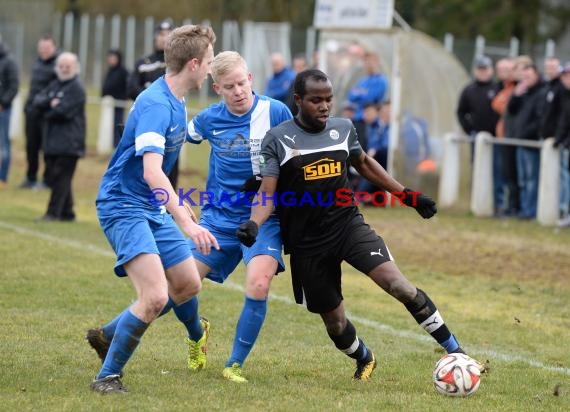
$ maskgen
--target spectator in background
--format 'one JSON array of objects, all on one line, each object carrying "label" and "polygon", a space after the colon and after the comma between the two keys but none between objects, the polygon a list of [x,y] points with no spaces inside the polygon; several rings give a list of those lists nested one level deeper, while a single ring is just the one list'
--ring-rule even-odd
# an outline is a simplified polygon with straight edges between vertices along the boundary
[{"label": "spectator in background", "polygon": [[570,194],[570,171],[569,169],[570,163],[569,159],[570,151],[570,62],[566,62],[562,68],[560,78],[561,82],[560,97],[560,107],[561,111],[557,128],[555,135],[555,146],[561,149],[561,168],[560,191],[560,204],[561,218],[558,223],[558,227],[570,227],[570,216],[569,212]]},{"label": "spectator in background", "polygon": [[[493,145],[493,168],[495,211],[495,216],[500,217],[517,216],[519,209],[519,197],[518,184],[516,174],[516,147],[512,146],[497,145]],[[497,87],[497,92],[491,103],[491,107],[500,117],[497,123],[495,136],[499,139],[505,137],[505,121],[507,104],[512,94],[515,85],[514,78],[514,69],[515,61],[509,57],[498,59],[496,66],[496,74],[498,82]]]},{"label": "spectator in background", "polygon": [[290,88],[293,83],[297,73],[292,69],[287,67],[283,55],[280,53],[272,53],[270,57],[271,65],[273,73],[267,82],[265,93],[268,96],[287,104],[288,97]]},{"label": "spectator in background", "polygon": [[419,183],[418,173],[434,172],[437,168],[434,161],[431,158],[431,150],[429,138],[428,124],[426,120],[408,111],[403,111],[400,124],[400,137],[403,145],[404,159],[404,173],[407,179],[411,181],[415,178],[415,183]]},{"label": "spectator in background", "polygon": [[59,53],[54,38],[50,35],[44,35],[39,40],[37,46],[37,51],[38,57],[32,68],[29,93],[25,105],[25,124],[27,167],[26,177],[19,187],[26,189],[44,189],[46,185],[37,182],[37,176],[39,168],[39,156],[42,144],[42,115],[34,110],[33,102],[36,95],[41,91],[53,80],[57,77],[54,70],[55,61]]},{"label": "spectator in background", "polygon": [[380,72],[380,62],[378,57],[375,53],[369,52],[365,52],[364,57],[364,68],[366,73],[364,77],[360,78],[356,83],[349,91],[346,98],[357,107],[353,122],[359,136],[359,141],[364,143],[363,148],[367,147],[367,140],[366,129],[363,117],[364,107],[369,104],[379,104],[384,101],[388,87],[388,81],[385,75]]},{"label": "spectator in background", "polygon": [[9,133],[10,125],[11,108],[12,102],[18,92],[19,84],[18,68],[13,58],[9,55],[5,45],[0,39],[0,190],[6,188],[11,158],[11,145]]},{"label": "spectator in background", "polygon": [[[475,61],[473,72],[474,80],[463,89],[460,96],[456,112],[458,120],[464,132],[473,138],[479,132],[484,131],[494,135],[499,116],[491,107],[491,103],[496,93],[496,87],[493,81],[493,67],[492,60],[486,56],[480,56]],[[474,155],[474,143],[471,146],[471,161],[473,161]]]},{"label": "spectator in background", "polygon": [[[127,97],[127,90],[128,72],[122,62],[122,55],[120,51],[115,49],[110,49],[107,54],[107,61],[108,69],[103,83],[101,95],[104,96],[110,96],[117,100],[125,101]],[[117,146],[121,137],[123,120],[124,120],[124,107],[120,106],[115,106],[114,111],[114,138],[113,143],[115,148]]]},{"label": "spectator in background", "polygon": [[41,222],[64,221],[75,221],[76,216],[73,209],[72,180],[78,159],[85,155],[85,139],[86,135],[85,112],[86,97],[84,88],[78,79],[79,65],[76,54],[65,52],[60,54],[56,60],[55,69],[57,78],[35,96],[33,103],[34,109],[40,114],[43,124],[43,149],[46,161],[45,182],[52,190],[46,214],[37,220]]},{"label": "spectator in background", "polygon": [[[539,141],[540,137],[540,127],[544,106],[544,94],[545,88],[538,70],[534,64],[523,66],[520,80],[515,87],[507,108],[509,114],[512,118],[512,137],[520,139]],[[536,215],[538,191],[538,179],[540,163],[540,149],[520,146],[516,148],[517,170],[520,198],[520,208],[519,219],[533,219]]]},{"label": "spectator in background", "polygon": [[[505,186],[507,190],[505,206],[504,210],[500,216],[513,217],[519,216],[520,211],[520,192],[518,182],[517,159],[516,161],[517,146],[503,146],[501,150],[502,161],[503,165],[502,169]],[[512,82],[505,80],[506,83],[504,95],[501,97],[504,98],[503,127],[502,132],[504,136],[510,138],[514,137],[514,117],[508,113],[507,106],[516,85],[521,81],[523,68],[534,63],[528,55],[522,55],[512,60]],[[505,76],[508,76],[508,63],[505,69]]]},{"label": "spectator in background", "polygon": [[[133,100],[153,82],[157,79],[165,74],[166,66],[164,55],[164,50],[167,38],[174,28],[172,21],[166,20],[156,26],[154,33],[154,52],[141,58],[135,63],[135,67],[128,80],[127,87],[127,96]],[[176,190],[178,181],[179,169],[179,160],[178,157],[168,176],[169,180]]]},{"label": "spectator in background", "polygon": [[[387,171],[388,165],[387,166],[389,142],[390,118],[390,102],[388,101],[380,105],[369,103],[364,107],[363,115],[363,119],[366,125],[366,132],[368,143],[367,154],[375,160]],[[372,193],[379,189],[363,177],[361,176],[358,190],[361,191]]]},{"label": "spectator in background", "polygon": [[560,75],[560,60],[555,57],[550,57],[545,60],[544,67],[544,71],[546,83],[545,89],[544,100],[543,116],[541,120],[540,131],[540,136],[544,139],[555,136],[557,126],[561,111],[560,104],[560,94],[561,90]]},{"label": "spectator in background", "polygon": [[[308,68],[306,56],[302,53],[298,53],[293,59],[293,70],[295,73],[295,75],[307,69]],[[298,113],[298,108],[294,101],[294,80],[290,86],[288,91],[288,95],[286,100],[286,104],[294,117]]]}]

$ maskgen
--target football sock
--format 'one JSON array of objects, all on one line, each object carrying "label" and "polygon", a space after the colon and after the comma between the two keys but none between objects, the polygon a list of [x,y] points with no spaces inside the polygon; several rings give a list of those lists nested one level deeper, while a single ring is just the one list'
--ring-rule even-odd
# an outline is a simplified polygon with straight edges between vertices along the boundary
[{"label": "football sock", "polygon": [[455,352],[460,349],[457,341],[445,324],[435,305],[431,300],[427,294],[418,288],[416,297],[411,301],[404,305],[412,315],[418,324],[432,336],[448,353]]},{"label": "football sock", "polygon": [[[103,332],[104,337],[109,341],[111,341],[115,332],[118,323],[120,319],[125,313],[129,311],[129,307],[122,312],[118,316],[108,323],[101,328]],[[168,302],[159,314],[158,317],[160,317],[169,312],[174,305],[174,301],[170,298],[169,298]]]},{"label": "football sock", "polygon": [[187,329],[189,338],[196,342],[202,338],[204,332],[200,320],[198,312],[198,300],[197,296],[193,296],[191,299],[181,304],[173,306],[174,313]]},{"label": "football sock", "polygon": [[107,355],[100,371],[96,378],[99,379],[112,375],[119,375],[125,365],[132,355],[139,343],[142,336],[149,325],[138,318],[129,310],[122,313],[119,320]]},{"label": "football sock", "polygon": [[265,318],[267,310],[267,299],[259,300],[253,299],[246,296],[244,306],[237,324],[234,340],[232,352],[225,366],[229,366],[237,362],[241,367],[251,350],[259,334]]},{"label": "football sock", "polygon": [[355,328],[351,322],[347,318],[347,324],[343,332],[339,335],[333,335],[327,331],[327,332],[337,348],[348,356],[360,362],[365,361],[369,361],[370,352],[363,341],[357,337]]}]

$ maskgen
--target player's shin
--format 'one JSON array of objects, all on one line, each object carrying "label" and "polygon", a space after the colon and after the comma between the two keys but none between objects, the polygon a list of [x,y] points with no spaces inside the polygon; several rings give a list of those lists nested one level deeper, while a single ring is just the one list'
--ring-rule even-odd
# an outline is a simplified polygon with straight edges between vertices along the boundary
[{"label": "player's shin", "polygon": [[226,368],[236,363],[242,366],[250,352],[259,334],[265,319],[267,311],[267,299],[258,300],[246,296],[244,305],[236,327],[236,334],[234,340],[232,352],[226,364]]},{"label": "player's shin", "polygon": [[341,335],[334,335],[327,331],[329,336],[339,350],[348,356],[360,362],[365,360],[370,356],[370,352],[363,341],[357,336],[355,328],[351,322],[347,319],[347,324]]},{"label": "player's shin", "polygon": [[454,336],[445,324],[437,308],[426,293],[420,289],[417,289],[416,297],[404,305],[411,314],[419,325],[435,339],[448,353],[457,352],[463,352]]},{"label": "player's shin", "polygon": [[142,336],[150,324],[144,322],[136,316],[130,310],[126,310],[122,315],[118,323],[107,355],[100,371],[97,377],[99,379],[114,375],[120,375],[123,368],[132,355],[139,343]]},{"label": "player's shin", "polygon": [[204,333],[198,312],[198,300],[197,296],[193,296],[191,299],[176,306],[171,300],[168,301],[173,303],[173,310],[175,314],[180,321],[187,328],[189,339],[196,342],[200,340]]}]

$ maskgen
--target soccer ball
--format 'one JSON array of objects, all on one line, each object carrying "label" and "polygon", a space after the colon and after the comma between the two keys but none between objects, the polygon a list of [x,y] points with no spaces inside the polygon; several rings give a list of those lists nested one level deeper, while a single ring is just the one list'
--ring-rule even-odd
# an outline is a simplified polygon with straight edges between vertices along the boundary
[{"label": "soccer ball", "polygon": [[455,353],[444,355],[436,364],[433,373],[433,382],[436,390],[440,393],[448,396],[459,397],[464,397],[472,395],[478,390],[480,383],[480,372],[474,360],[465,354]]}]

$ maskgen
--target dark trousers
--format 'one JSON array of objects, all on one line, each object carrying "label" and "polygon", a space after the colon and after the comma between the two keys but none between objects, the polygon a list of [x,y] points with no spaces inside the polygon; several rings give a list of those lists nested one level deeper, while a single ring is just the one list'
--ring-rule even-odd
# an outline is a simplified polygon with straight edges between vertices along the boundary
[{"label": "dark trousers", "polygon": [[501,150],[502,168],[502,174],[504,186],[507,190],[506,198],[504,201],[506,212],[512,214],[516,214],[520,209],[518,178],[516,155],[517,148],[514,146],[502,146]]},{"label": "dark trousers", "polygon": [[77,165],[78,157],[74,156],[54,156],[50,155],[45,157],[46,161],[46,171],[45,176],[46,184],[51,188],[51,195],[48,205],[48,209],[46,214],[56,218],[74,220],[75,216],[73,209],[72,184],[72,179]]},{"label": "dark trousers", "polygon": [[113,126],[114,134],[114,139],[113,143],[115,148],[117,147],[122,136],[122,132],[124,127],[124,107],[115,107],[114,112],[114,128]]},{"label": "dark trousers", "polygon": [[27,168],[26,177],[29,182],[36,182],[39,168],[39,156],[42,145],[42,119],[36,113],[26,113],[26,123],[25,127],[26,141]]}]

